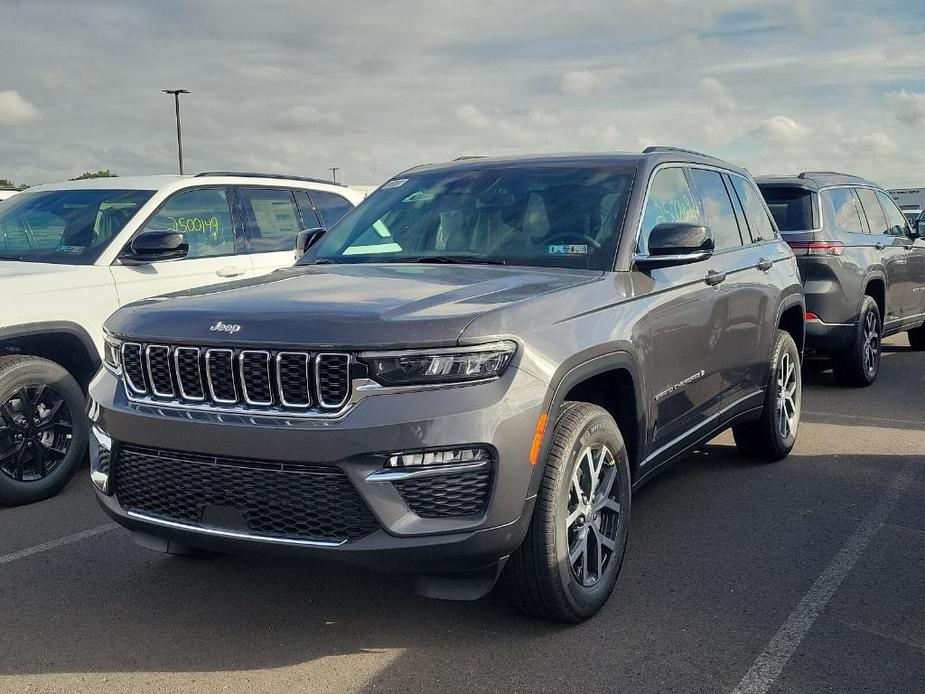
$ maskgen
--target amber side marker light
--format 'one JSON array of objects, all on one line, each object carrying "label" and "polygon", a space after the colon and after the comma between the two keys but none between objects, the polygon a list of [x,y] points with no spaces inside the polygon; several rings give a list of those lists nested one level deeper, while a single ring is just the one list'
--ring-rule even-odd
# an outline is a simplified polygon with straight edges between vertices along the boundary
[{"label": "amber side marker light", "polygon": [[548,419],[548,413],[543,412],[538,419],[538,420],[530,451],[529,458],[531,465],[535,465],[539,456],[541,446]]}]

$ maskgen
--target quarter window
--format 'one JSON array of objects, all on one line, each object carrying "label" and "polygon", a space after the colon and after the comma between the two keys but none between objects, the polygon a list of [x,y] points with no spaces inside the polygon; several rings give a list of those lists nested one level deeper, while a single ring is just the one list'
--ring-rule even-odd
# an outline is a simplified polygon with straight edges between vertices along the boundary
[{"label": "quarter window", "polygon": [[183,233],[189,245],[188,259],[235,254],[235,231],[225,188],[195,188],[178,193],[167,201],[144,226],[143,231],[174,231]]},{"label": "quarter window", "polygon": [[301,226],[301,220],[292,192],[286,189],[258,188],[242,188],[241,193],[247,224],[247,242],[248,252],[255,253],[273,251],[291,250]]},{"label": "quarter window", "polygon": [[731,175],[730,177],[746,217],[752,243],[774,239],[777,235],[761,196],[753,184],[740,175]]},{"label": "quarter window", "polygon": [[714,237],[717,250],[739,247],[743,244],[734,209],[721,174],[715,171],[702,169],[691,169],[691,178],[701,201],[706,225],[710,227]]},{"label": "quarter window", "polygon": [[856,197],[851,188],[836,188],[822,191],[821,195],[825,204],[829,206],[834,216],[836,224],[840,230],[851,233],[864,233],[864,229],[860,211]]},{"label": "quarter window", "polygon": [[642,224],[639,243],[641,252],[646,252],[649,233],[657,224],[677,222],[699,223],[700,216],[696,206],[684,171],[678,167],[660,169],[651,182]]},{"label": "quarter window", "polygon": [[324,224],[325,228],[330,228],[348,212],[353,208],[352,203],[342,196],[329,192],[317,190],[311,190],[310,195],[315,204],[315,207]]},{"label": "quarter window", "polygon": [[877,196],[881,204],[883,210],[886,216],[888,227],[887,234],[892,236],[903,237],[909,236],[909,230],[907,221],[905,215],[899,210],[894,202],[888,195],[881,191],[877,191]]},{"label": "quarter window", "polygon": [[889,233],[889,225],[874,191],[867,188],[858,188],[857,193],[860,200],[872,234],[885,235]]}]

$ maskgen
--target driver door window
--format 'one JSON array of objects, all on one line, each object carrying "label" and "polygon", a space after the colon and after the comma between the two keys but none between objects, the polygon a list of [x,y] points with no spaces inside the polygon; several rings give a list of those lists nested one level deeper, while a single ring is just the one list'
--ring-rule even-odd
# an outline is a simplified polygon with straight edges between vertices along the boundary
[{"label": "driver door window", "polygon": [[190,247],[187,259],[191,259],[231,255],[235,255],[235,232],[226,188],[198,188],[182,192],[169,199],[145,224],[141,231],[173,231],[183,233]]},{"label": "driver door window", "polygon": [[639,237],[638,250],[642,253],[647,253],[649,232],[657,225],[662,223],[679,222],[699,223],[700,216],[683,169],[678,167],[660,169],[656,174],[650,186]]}]

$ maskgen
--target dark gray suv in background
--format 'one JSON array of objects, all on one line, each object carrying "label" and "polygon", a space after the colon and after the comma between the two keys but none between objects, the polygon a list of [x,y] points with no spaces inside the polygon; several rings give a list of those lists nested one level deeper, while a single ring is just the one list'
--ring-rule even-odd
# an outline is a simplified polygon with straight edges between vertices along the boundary
[{"label": "dark gray suv in background", "polygon": [[907,330],[913,349],[925,349],[925,246],[888,193],[874,183],[851,175],[832,172],[806,172],[791,177],[759,177],[758,183],[781,232],[796,253],[804,283],[807,306],[807,348],[832,356],[836,377],[845,384],[864,387],[873,383],[880,369],[881,338]]},{"label": "dark gray suv in background", "polygon": [[614,589],[626,546],[632,491],[687,451],[731,426],[743,455],[769,461],[785,458],[794,444],[800,417],[804,302],[794,254],[779,237],[759,191],[746,171],[705,155],[658,146],[637,154],[481,158],[413,168],[385,183],[308,250],[297,267],[259,279],[149,300],[121,309],[107,321],[107,359],[91,386],[92,475],[103,508],[145,545],[166,552],[284,550],[376,568],[414,572],[422,595],[473,599],[486,593],[498,578],[527,613],[575,622],[595,614]]}]

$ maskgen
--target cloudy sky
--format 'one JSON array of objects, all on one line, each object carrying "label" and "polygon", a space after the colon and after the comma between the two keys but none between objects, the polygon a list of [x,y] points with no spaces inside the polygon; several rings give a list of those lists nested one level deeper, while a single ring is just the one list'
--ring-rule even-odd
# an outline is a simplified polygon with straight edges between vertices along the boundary
[{"label": "cloudy sky", "polygon": [[718,154],[760,173],[788,173],[810,168],[849,170],[891,186],[925,184],[925,3],[921,0],[640,1],[634,0],[343,0],[339,2],[255,0],[149,1],[0,0],[0,177],[31,184],[70,177],[89,169],[110,168],[124,175],[175,171],[176,159],[173,102],[159,90],[179,86],[192,91],[183,103],[186,170],[223,169],[265,170],[324,176],[333,165],[350,184],[374,184],[409,165],[469,154],[594,150],[638,150],[651,143],[674,144]]}]

